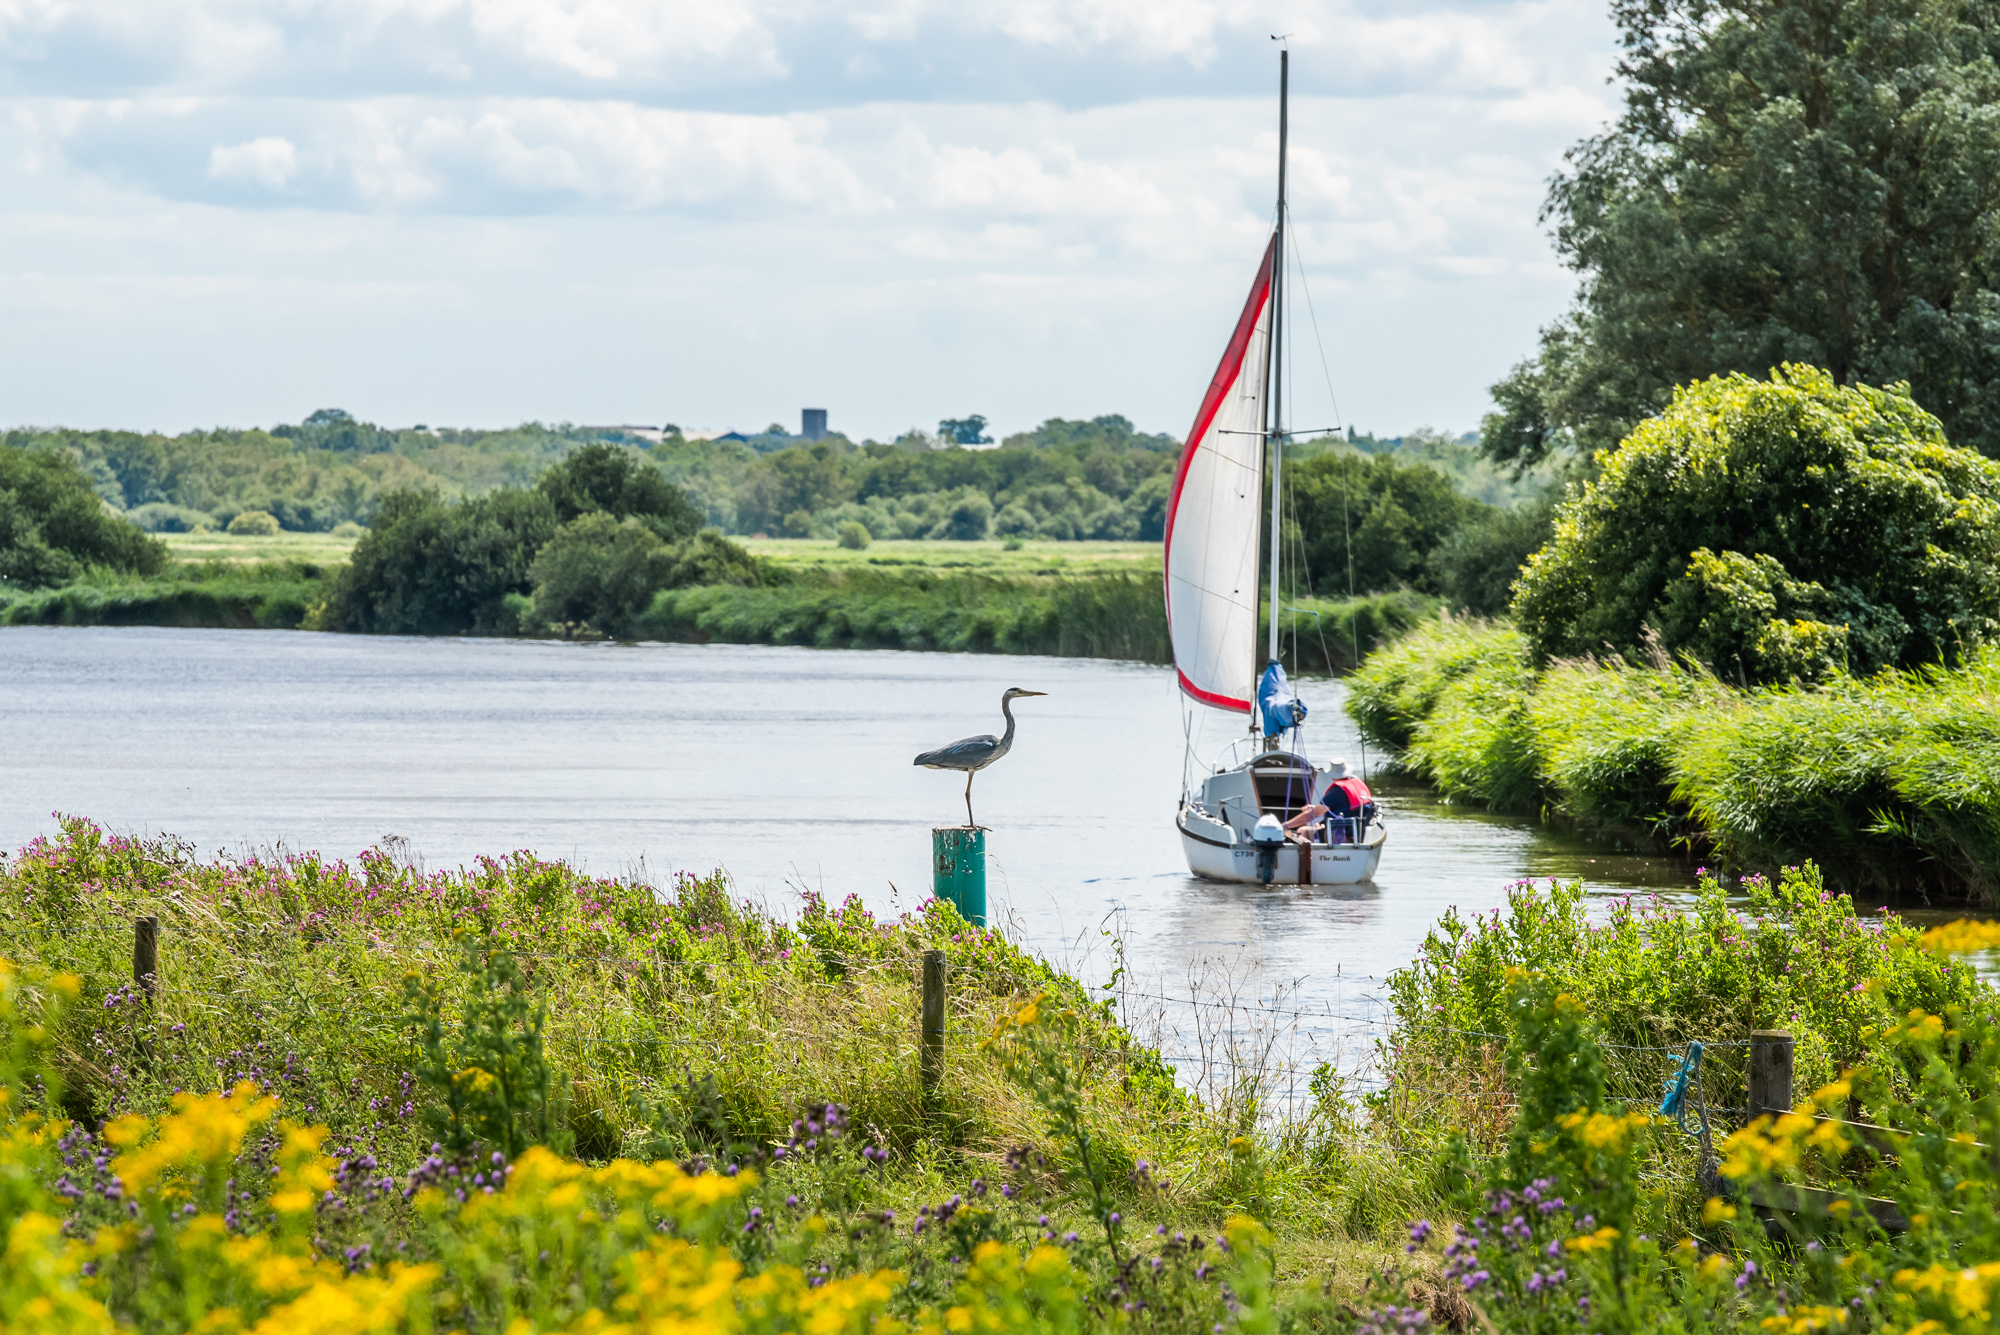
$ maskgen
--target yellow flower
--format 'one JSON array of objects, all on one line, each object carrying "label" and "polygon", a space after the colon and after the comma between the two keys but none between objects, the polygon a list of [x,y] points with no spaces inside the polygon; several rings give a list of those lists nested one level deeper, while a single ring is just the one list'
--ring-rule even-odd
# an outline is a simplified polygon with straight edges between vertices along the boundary
[{"label": "yellow flower", "polygon": [[2000,947],[2000,922],[1959,920],[1931,929],[1923,934],[1922,945],[1933,952],[1947,954],[1976,952]]},{"label": "yellow flower", "polygon": [[1703,1209],[1703,1222],[1710,1226],[1723,1221],[1734,1220],[1738,1214],[1737,1208],[1716,1197],[1710,1197],[1705,1203]]},{"label": "yellow flower", "polygon": [[401,1330],[411,1299],[426,1290],[439,1272],[435,1265],[392,1265],[386,1279],[360,1275],[331,1277],[318,1282],[294,1300],[269,1312],[253,1329],[250,1335],[361,1335],[365,1332]]},{"label": "yellow flower", "polygon": [[1224,1234],[1231,1247],[1269,1247],[1275,1242],[1274,1235],[1258,1221],[1246,1215],[1235,1215],[1224,1224]]},{"label": "yellow flower", "polygon": [[1620,1236],[1619,1229],[1604,1225],[1589,1236],[1569,1239],[1565,1245],[1569,1250],[1585,1253],[1610,1249],[1614,1242]]},{"label": "yellow flower", "polygon": [[1848,1309],[1823,1306],[1801,1306],[1792,1309],[1786,1314],[1765,1318],[1760,1324],[1762,1329],[1778,1335],[1814,1335],[1818,1332],[1826,1332],[1845,1325],[1848,1319]]},{"label": "yellow flower", "polygon": [[277,1100],[257,1097],[256,1086],[244,1081],[229,1095],[175,1095],[171,1114],[159,1119],[152,1144],[139,1147],[147,1126],[143,1118],[122,1117],[105,1129],[114,1146],[129,1147],[111,1166],[128,1191],[139,1192],[152,1185],[163,1172],[196,1161],[213,1167],[235,1157],[249,1131],[269,1120],[277,1112]]},{"label": "yellow flower", "polygon": [[2000,1281],[2000,1262],[1989,1262],[1978,1266],[1953,1269],[1935,1263],[1923,1271],[1908,1269],[1897,1272],[1893,1280],[1899,1288],[1919,1293],[1927,1292],[1948,1300],[1954,1315],[1984,1323],[1988,1320],[1992,1288]]},{"label": "yellow flower", "polygon": [[38,1335],[110,1335],[115,1326],[103,1305],[78,1291],[74,1252],[63,1244],[60,1219],[31,1210],[18,1216],[6,1232],[4,1250],[0,1250],[0,1319],[12,1313],[21,1320],[17,1328]]}]

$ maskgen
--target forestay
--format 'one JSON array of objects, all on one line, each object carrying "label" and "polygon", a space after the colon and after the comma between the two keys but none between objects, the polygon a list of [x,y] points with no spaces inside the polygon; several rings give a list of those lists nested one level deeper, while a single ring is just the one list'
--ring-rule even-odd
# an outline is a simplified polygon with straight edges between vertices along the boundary
[{"label": "forestay", "polygon": [[1263,403],[1273,254],[1268,245],[1254,285],[1200,408],[1175,475],[1165,530],[1165,591],[1171,644],[1181,689],[1194,700],[1219,709],[1249,712],[1257,665],[1260,512],[1262,495]]}]

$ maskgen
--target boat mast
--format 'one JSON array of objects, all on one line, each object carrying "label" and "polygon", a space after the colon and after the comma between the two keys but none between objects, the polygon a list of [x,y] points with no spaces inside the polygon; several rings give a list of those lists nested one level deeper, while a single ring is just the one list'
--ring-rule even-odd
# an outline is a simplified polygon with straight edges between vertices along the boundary
[{"label": "boat mast", "polygon": [[[1267,663],[1278,661],[1280,636],[1281,475],[1284,438],[1282,410],[1282,323],[1286,204],[1286,160],[1288,137],[1288,50],[1281,48],[1280,123],[1276,224],[1271,277],[1271,334],[1267,355],[1267,428],[1271,509],[1268,527],[1270,600]],[[1275,746],[1278,739],[1269,737],[1266,746]],[[1253,709],[1253,734],[1256,729],[1256,713]]]}]

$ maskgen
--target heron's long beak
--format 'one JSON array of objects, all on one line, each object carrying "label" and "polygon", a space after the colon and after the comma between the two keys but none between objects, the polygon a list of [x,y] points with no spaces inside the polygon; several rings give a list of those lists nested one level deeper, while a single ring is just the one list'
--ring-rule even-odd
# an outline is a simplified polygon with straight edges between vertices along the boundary
[{"label": "heron's long beak", "polygon": [[1020,690],[1016,692],[1021,697],[1038,696],[1045,696],[1049,693],[1037,691]]}]

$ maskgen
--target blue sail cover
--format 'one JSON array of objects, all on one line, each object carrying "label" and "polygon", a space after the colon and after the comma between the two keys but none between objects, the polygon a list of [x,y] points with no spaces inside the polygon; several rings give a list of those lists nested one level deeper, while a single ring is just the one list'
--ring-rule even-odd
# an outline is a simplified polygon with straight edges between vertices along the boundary
[{"label": "blue sail cover", "polygon": [[1303,723],[1308,707],[1296,697],[1289,685],[1281,664],[1274,660],[1269,663],[1259,682],[1257,697],[1264,736],[1274,736]]}]

